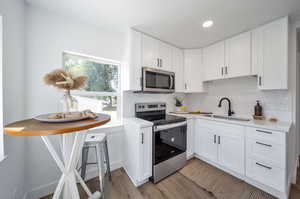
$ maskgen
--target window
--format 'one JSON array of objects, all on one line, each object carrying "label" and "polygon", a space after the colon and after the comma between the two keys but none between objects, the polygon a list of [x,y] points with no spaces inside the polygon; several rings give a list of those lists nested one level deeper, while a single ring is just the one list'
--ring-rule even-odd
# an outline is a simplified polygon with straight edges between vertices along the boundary
[{"label": "window", "polygon": [[3,160],[4,156],[4,150],[3,133],[3,100],[2,98],[3,94],[2,87],[3,89],[2,80],[2,65],[3,47],[3,27],[2,18],[0,15],[0,161]]},{"label": "window", "polygon": [[78,103],[79,111],[89,109],[95,112],[108,114],[111,115],[111,119],[112,121],[120,119],[120,103],[121,99],[120,90],[120,74],[119,70],[120,66],[120,63],[115,61],[99,58],[72,53],[64,52],[63,55],[63,62],[65,69],[75,75],[84,75],[88,77],[88,81],[84,90],[72,92],[73,96],[77,99]]}]

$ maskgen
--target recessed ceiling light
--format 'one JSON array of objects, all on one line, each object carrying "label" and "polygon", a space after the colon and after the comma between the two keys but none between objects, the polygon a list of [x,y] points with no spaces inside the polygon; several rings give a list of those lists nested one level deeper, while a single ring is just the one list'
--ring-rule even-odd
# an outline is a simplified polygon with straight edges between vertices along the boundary
[{"label": "recessed ceiling light", "polygon": [[202,24],[203,28],[208,28],[212,26],[214,22],[212,20],[208,20],[206,21]]}]

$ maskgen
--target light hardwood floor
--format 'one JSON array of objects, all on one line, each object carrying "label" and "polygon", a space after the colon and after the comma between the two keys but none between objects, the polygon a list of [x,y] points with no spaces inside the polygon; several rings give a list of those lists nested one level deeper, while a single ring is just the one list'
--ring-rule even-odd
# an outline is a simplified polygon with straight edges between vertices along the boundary
[{"label": "light hardwood floor", "polygon": [[[178,172],[170,176],[157,184],[147,183],[137,188],[133,185],[123,169],[118,169],[112,173],[112,181],[108,183],[106,197],[106,199],[275,199],[274,197],[240,180],[198,159],[193,159],[188,162],[187,166],[182,169]],[[292,189],[290,195],[290,199],[300,199],[300,170],[298,170],[297,184],[292,186]],[[95,178],[87,182],[92,191],[96,191],[99,186],[99,182],[97,178]],[[81,198],[86,199],[87,197],[80,188]],[[51,195],[43,198],[44,199],[50,199]]]}]

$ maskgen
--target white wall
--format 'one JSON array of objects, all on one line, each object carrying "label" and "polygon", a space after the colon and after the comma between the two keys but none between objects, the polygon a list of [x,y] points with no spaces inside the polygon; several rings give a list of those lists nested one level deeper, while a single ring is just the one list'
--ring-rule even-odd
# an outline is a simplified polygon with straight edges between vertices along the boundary
[{"label": "white wall", "polygon": [[244,77],[242,78],[230,79],[214,81],[207,83],[207,93],[199,94],[188,94],[186,98],[186,103],[191,110],[211,111],[216,114],[227,114],[228,108],[227,102],[223,102],[221,109],[218,106],[219,100],[223,97],[230,97],[232,104],[232,108],[236,116],[250,117],[251,118],[254,112],[254,107],[256,104],[256,100],[260,100],[263,107],[264,112],[267,117],[276,117],[281,120],[286,121],[291,121],[292,117],[291,113],[292,111],[291,96],[289,91],[268,91],[262,92],[257,89],[257,82],[256,77]]},{"label": "white wall", "polygon": [[[62,67],[62,51],[71,51],[84,54],[111,59],[119,61],[123,58],[123,35],[119,33],[110,32],[103,29],[60,16],[39,8],[33,7],[28,5],[26,12],[26,47],[25,51],[26,61],[26,115],[29,117],[42,113],[59,111],[60,107],[59,102],[61,94],[55,89],[44,85],[42,79],[44,74],[54,69]],[[26,189],[30,192],[27,198],[34,198],[48,193],[52,190],[60,174],[54,162],[51,158],[44,145],[39,137],[33,137],[28,139],[27,154],[29,154],[26,165]],[[121,136],[119,130],[109,136],[108,140],[111,159],[111,163],[116,166],[121,160]],[[54,142],[58,143],[58,137],[52,137]]]},{"label": "white wall", "polygon": [[[24,49],[24,0],[0,0],[0,15],[3,15],[4,32],[3,51],[3,77],[4,109],[4,123],[6,124],[24,118]],[[7,159],[0,163],[0,199],[18,199],[22,197],[25,191],[24,185],[25,183],[24,178],[25,142],[25,138],[5,136],[4,140],[5,148],[5,154],[9,156]]]}]

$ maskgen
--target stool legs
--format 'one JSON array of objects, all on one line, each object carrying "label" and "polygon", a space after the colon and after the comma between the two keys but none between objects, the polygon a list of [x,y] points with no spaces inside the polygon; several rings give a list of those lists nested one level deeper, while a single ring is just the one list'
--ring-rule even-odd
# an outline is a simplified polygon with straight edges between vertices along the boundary
[{"label": "stool legs", "polygon": [[102,193],[104,189],[104,161],[102,148],[101,143],[98,143],[96,146],[96,152],[97,160],[97,164],[99,175],[100,189]]},{"label": "stool legs", "polygon": [[81,178],[84,179],[85,179],[86,173],[87,161],[88,159],[89,147],[83,147],[82,152],[82,156],[81,171]]},{"label": "stool legs", "polygon": [[107,140],[105,138],[104,145],[105,158],[106,162],[107,171],[109,178],[109,180],[111,180],[111,176],[110,165],[109,157],[108,150]]}]

